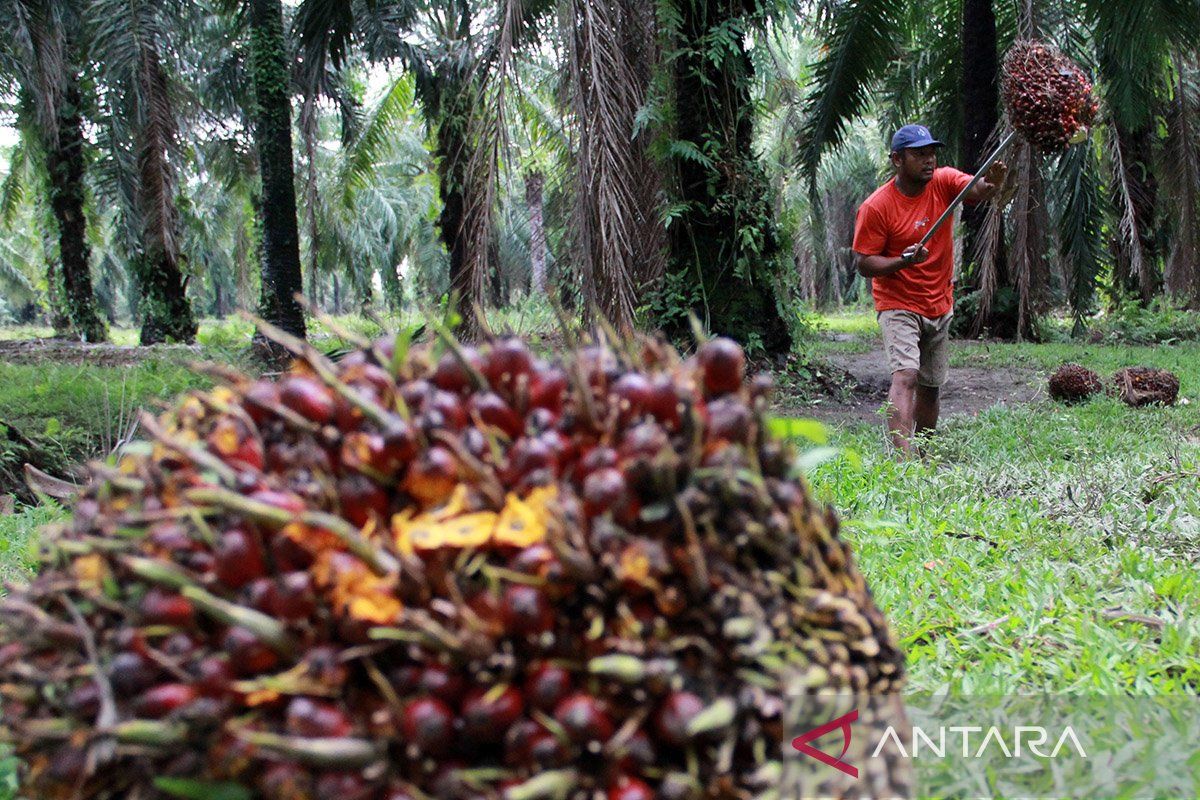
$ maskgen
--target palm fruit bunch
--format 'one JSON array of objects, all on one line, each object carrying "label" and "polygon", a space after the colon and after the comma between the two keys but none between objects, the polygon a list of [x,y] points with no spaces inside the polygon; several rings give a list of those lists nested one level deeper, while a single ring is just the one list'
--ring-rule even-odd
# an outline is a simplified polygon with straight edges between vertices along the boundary
[{"label": "palm fruit bunch", "polygon": [[[601,339],[547,362],[514,337],[468,347],[443,334],[429,344],[386,338],[332,362],[307,345],[263,326],[298,357],[278,382],[225,373],[222,386],[188,396],[159,417],[143,417],[145,440],[95,472],[66,522],[43,542],[43,568],[28,585],[11,587],[0,618],[0,696],[4,734],[20,760],[21,791],[37,798],[261,797],[267,800],[526,800],[604,797],[613,800],[731,800],[822,793],[818,784],[781,791],[785,705],[833,691],[887,696],[903,684],[903,657],[828,509],[812,500],[788,444],[768,432],[769,379],[746,379],[743,351],[730,339],[711,339],[689,358],[652,339],[609,346]],[[902,794],[884,770],[871,793]]]},{"label": "palm fruit bunch", "polygon": [[1099,108],[1091,83],[1081,69],[1055,47],[1041,42],[1025,40],[1014,43],[1006,55],[1002,70],[1002,93],[1011,123],[1036,148],[1044,153],[1060,152],[1080,133],[1092,125]]},{"label": "palm fruit bunch", "polygon": [[1136,407],[1154,404],[1165,405],[1173,405],[1176,401],[1180,387],[1179,377],[1168,370],[1150,367],[1128,367],[1117,371],[1113,378],[1113,386],[1119,399],[1131,406]]},{"label": "palm fruit bunch", "polygon": [[1100,376],[1093,371],[1075,363],[1064,363],[1049,378],[1049,394],[1053,399],[1069,403],[1085,401],[1092,396],[1103,392],[1104,387]]}]

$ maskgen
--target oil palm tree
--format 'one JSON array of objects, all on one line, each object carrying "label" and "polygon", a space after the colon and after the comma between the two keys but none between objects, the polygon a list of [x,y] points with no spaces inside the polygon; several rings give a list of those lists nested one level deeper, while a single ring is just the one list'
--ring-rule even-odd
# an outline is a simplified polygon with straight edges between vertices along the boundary
[{"label": "oil palm tree", "polygon": [[107,329],[98,312],[92,283],[85,208],[85,177],[84,94],[79,80],[83,54],[80,10],[74,0],[3,0],[0,4],[0,77],[8,83],[9,94],[20,97],[21,130],[31,134],[24,139],[25,146],[36,146],[42,154],[50,204],[57,227],[57,260],[52,262],[48,282],[54,295],[61,291],[61,308],[69,324],[71,333],[86,341],[105,341]]},{"label": "oil palm tree", "polygon": [[142,344],[194,341],[197,325],[186,295],[180,255],[179,213],[176,206],[177,168],[182,156],[178,140],[179,121],[169,62],[178,51],[173,39],[188,22],[182,18],[190,6],[164,0],[91,0],[85,10],[94,27],[92,45],[103,82],[102,99],[110,194],[121,212],[127,254],[139,296]]}]

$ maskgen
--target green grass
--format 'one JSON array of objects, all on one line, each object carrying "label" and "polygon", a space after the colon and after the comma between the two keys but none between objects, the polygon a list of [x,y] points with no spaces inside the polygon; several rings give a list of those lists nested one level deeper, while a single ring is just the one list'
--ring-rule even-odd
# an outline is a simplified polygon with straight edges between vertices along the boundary
[{"label": "green grass", "polygon": [[[950,418],[929,442],[925,461],[897,463],[884,444],[882,426],[857,425],[833,430],[833,443],[861,455],[861,469],[839,460],[819,467],[812,477],[816,490],[839,509],[872,588],[907,650],[913,689],[996,694],[1038,692],[1166,694],[1200,692],[1200,576],[1194,568],[1200,553],[1200,411],[1196,403],[1168,408],[1131,409],[1110,398],[1102,398],[1071,408],[1047,401],[1014,408],[994,408],[974,418]],[[1200,345],[1136,349],[1117,346],[966,344],[956,351],[955,361],[1000,369],[1015,365],[1046,370],[1072,359],[1105,373],[1129,364],[1144,363],[1171,368],[1181,375],[1184,396],[1195,398],[1200,382]],[[1112,608],[1147,615],[1163,623],[1160,628],[1105,618]],[[974,634],[971,628],[997,621],[993,630]]]}]

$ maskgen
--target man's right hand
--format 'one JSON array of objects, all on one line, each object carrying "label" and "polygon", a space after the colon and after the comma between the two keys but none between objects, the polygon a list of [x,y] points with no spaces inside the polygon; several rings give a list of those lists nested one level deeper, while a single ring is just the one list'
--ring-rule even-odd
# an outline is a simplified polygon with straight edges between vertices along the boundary
[{"label": "man's right hand", "polygon": [[906,266],[923,262],[930,256],[927,248],[918,244],[914,244],[903,251],[901,256],[902,260]]}]

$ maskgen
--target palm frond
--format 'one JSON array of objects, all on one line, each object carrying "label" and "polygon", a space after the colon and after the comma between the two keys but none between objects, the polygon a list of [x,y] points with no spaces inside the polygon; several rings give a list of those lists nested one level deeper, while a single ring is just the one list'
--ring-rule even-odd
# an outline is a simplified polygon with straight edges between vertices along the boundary
[{"label": "palm frond", "polygon": [[1095,146],[1088,144],[1070,148],[1060,157],[1053,185],[1056,189],[1057,231],[1066,278],[1067,300],[1075,320],[1075,332],[1080,332],[1084,325],[1084,318],[1092,307],[1098,282],[1106,262],[1106,251],[1103,241],[1105,219],[1099,161]]},{"label": "palm frond", "polygon": [[814,88],[805,106],[803,133],[798,155],[799,164],[810,182],[814,181],[824,151],[841,143],[850,121],[864,112],[868,106],[872,87],[878,82],[896,52],[896,42],[900,40],[899,21],[904,19],[908,5],[898,0],[849,0],[837,5],[831,16],[825,52],[814,71]]},{"label": "palm frond", "polygon": [[356,139],[350,146],[342,170],[343,202],[350,203],[354,191],[363,188],[375,173],[376,166],[383,160],[395,143],[397,129],[415,114],[415,81],[411,73],[404,73],[392,83],[376,106],[369,114]]}]

